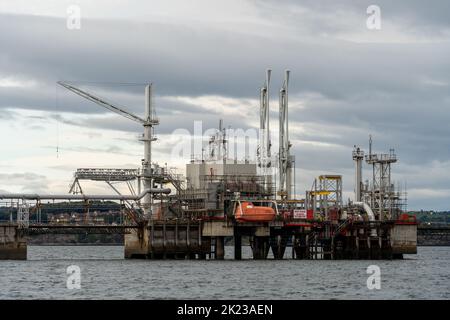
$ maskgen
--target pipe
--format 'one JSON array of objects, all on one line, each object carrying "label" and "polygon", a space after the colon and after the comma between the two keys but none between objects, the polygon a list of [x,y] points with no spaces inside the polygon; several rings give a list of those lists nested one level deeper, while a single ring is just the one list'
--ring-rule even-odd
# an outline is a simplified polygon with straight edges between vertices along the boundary
[{"label": "pipe", "polygon": [[[364,210],[367,214],[369,219],[369,221],[375,221],[375,216],[371,208],[367,203],[363,202],[353,202],[353,204],[358,206],[362,206]],[[376,229],[372,229],[371,232],[371,236],[377,236]]]},{"label": "pipe", "polygon": [[[152,143],[153,139],[152,118],[153,113],[152,106],[152,84],[150,84],[145,87],[145,117],[146,123],[143,125],[144,129],[144,134],[143,138],[144,144],[144,160],[142,164],[143,182],[143,189],[151,189],[153,185],[151,176],[152,172],[151,168],[152,164],[151,162],[152,158]],[[151,212],[152,199],[149,194],[145,194],[143,198],[141,203],[144,211],[144,216],[149,216]]]},{"label": "pipe", "polygon": [[266,72],[266,82],[265,86],[266,90],[265,100],[266,108],[266,124],[267,140],[266,144],[267,150],[266,148],[267,155],[266,153],[268,164],[270,164],[271,152],[270,130],[269,124],[270,122],[270,109],[269,104],[270,100],[269,93],[270,83],[271,73],[271,69],[267,69]]},{"label": "pipe", "polygon": [[48,194],[22,194],[14,193],[4,194],[0,194],[0,199],[13,199],[36,200],[40,200],[44,199],[51,200],[134,200],[136,201],[141,199],[148,194],[160,193],[169,194],[171,191],[171,189],[167,188],[162,189],[152,188],[145,190],[138,195],[133,196],[131,195],[88,195],[84,194],[78,195],[70,195],[54,194],[56,195]]}]

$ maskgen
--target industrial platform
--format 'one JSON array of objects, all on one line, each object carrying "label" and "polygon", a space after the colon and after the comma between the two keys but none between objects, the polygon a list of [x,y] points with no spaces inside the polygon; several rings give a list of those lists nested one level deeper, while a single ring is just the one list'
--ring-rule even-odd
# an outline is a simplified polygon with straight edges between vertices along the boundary
[{"label": "industrial platform", "polygon": [[[285,78],[279,91],[278,150],[272,150],[273,140],[270,132],[269,101],[271,71],[267,70],[265,81],[259,92],[260,106],[259,114],[258,143],[255,160],[250,159],[249,137],[233,136],[220,121],[217,130],[202,147],[201,155],[193,153],[185,169],[185,175],[178,174],[173,170],[152,161],[152,144],[156,139],[153,128],[160,124],[154,113],[151,84],[145,88],[145,117],[137,116],[67,82],[58,83],[76,94],[143,126],[144,156],[141,169],[95,168],[81,168],[76,171],[68,194],[58,195],[0,193],[1,205],[11,208],[11,220],[0,225],[0,259],[26,259],[26,236],[35,233],[60,233],[75,232],[98,233],[107,232],[124,234],[124,257],[128,259],[224,259],[225,242],[231,239],[234,245],[234,259],[242,259],[242,238],[248,239],[255,259],[267,259],[270,249],[275,259],[291,258],[296,259],[393,259],[417,252],[417,222],[406,211],[406,191],[397,187],[391,178],[392,166],[398,161],[393,149],[386,153],[373,153],[371,137],[367,154],[356,145],[351,155],[355,165],[354,184],[354,198],[344,203],[342,186],[343,176],[338,174],[321,174],[312,183],[312,187],[299,197],[295,190],[295,159],[289,135],[288,98],[289,71],[285,71]],[[82,223],[67,224],[42,222],[41,217],[43,200],[66,202],[77,200],[85,203],[87,217],[91,201],[118,201],[125,219],[121,225],[97,225],[85,219]],[[94,195],[85,193],[81,183],[84,179],[104,183],[111,187],[112,194]],[[245,154],[239,159],[236,142],[238,138],[245,140]],[[363,182],[362,168],[364,163],[372,168],[371,178]],[[129,194],[122,194],[112,183],[125,183],[129,189]]]}]

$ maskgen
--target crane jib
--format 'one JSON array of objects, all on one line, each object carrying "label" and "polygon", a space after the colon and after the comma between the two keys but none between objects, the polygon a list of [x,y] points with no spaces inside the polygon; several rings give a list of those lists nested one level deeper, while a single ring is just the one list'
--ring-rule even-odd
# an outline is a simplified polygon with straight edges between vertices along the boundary
[{"label": "crane jib", "polygon": [[62,81],[58,81],[57,83],[76,94],[81,96],[107,109],[123,116],[124,117],[142,124],[146,124],[149,122],[141,118],[110,103],[100,98],[95,96],[88,92],[80,89]]}]

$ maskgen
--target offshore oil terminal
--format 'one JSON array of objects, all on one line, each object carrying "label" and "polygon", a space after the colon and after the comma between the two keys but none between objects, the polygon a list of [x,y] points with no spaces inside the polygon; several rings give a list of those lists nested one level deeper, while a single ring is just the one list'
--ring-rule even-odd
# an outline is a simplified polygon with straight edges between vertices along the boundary
[{"label": "offshore oil terminal", "polygon": [[[246,138],[244,159],[238,159],[235,144],[234,157],[230,157],[230,138],[222,122],[207,144],[207,152],[200,157],[193,155],[186,165],[185,177],[152,161],[152,144],[156,139],[153,128],[160,124],[154,113],[151,84],[147,85],[145,91],[145,117],[137,116],[67,82],[57,83],[72,92],[143,126],[144,155],[140,169],[96,168],[81,168],[76,170],[69,194],[0,194],[0,205],[12,208],[10,221],[0,223],[0,259],[27,259],[27,237],[34,234],[59,233],[119,233],[124,235],[124,257],[128,259],[138,258],[151,259],[224,259],[227,239],[234,244],[234,259],[242,259],[243,239],[248,239],[254,259],[267,259],[271,249],[274,259],[292,258],[297,259],[398,259],[405,254],[417,254],[417,224],[414,216],[407,215],[404,209],[406,201],[405,193],[391,180],[391,166],[398,161],[393,149],[383,154],[372,153],[372,140],[366,153],[361,147],[355,146],[351,156],[354,163],[354,200],[344,202],[342,176],[337,174],[320,174],[301,198],[297,199],[295,191],[295,158],[292,154],[293,146],[289,138],[288,93],[290,71],[285,71],[285,77],[279,92],[279,115],[278,150],[273,153],[270,128],[269,95],[271,71],[267,70],[265,82],[260,90],[260,114],[258,144],[256,161],[251,161],[248,152],[248,139]],[[121,212],[126,217],[122,224],[50,223],[41,221],[42,204],[46,201],[60,202],[83,201],[87,212],[92,201],[115,201],[120,203]],[[111,187],[111,194],[96,195],[84,193],[81,180],[105,182]],[[125,182],[130,190],[128,194],[119,191],[112,183]],[[372,173],[369,179],[363,180],[363,163],[370,167]]]}]

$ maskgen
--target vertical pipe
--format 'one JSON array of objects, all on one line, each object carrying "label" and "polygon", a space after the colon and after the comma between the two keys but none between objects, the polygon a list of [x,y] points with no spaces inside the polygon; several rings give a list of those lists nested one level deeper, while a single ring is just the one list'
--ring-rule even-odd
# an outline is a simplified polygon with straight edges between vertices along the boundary
[{"label": "vertical pipe", "polygon": [[270,87],[271,69],[267,69],[266,74],[266,92],[265,96],[266,114],[266,124],[267,144],[267,160],[270,161],[271,153],[270,129],[269,122],[270,124],[270,107],[269,105],[270,95],[269,93]]},{"label": "vertical pipe", "polygon": [[186,228],[186,237],[187,241],[186,241],[189,253],[190,251],[190,224],[189,220],[188,220]]},{"label": "vertical pipe", "polygon": [[364,155],[364,153],[360,148],[355,146],[355,148],[353,152],[353,159],[355,162],[355,201],[358,202],[362,201],[362,195],[361,191],[362,187],[362,163]]},{"label": "vertical pipe", "polygon": [[245,136],[245,163],[248,164],[249,162],[249,137],[247,136]]},{"label": "vertical pipe", "polygon": [[166,222],[164,219],[163,226],[163,249],[165,254],[166,252],[167,241],[166,226]]},{"label": "vertical pipe", "polygon": [[[152,130],[152,103],[151,99],[152,91],[152,85],[150,84],[145,87],[145,117],[146,123],[144,123],[144,135],[143,139],[144,143],[144,160],[142,164],[143,183],[144,189],[149,189],[152,187],[151,174],[151,152]],[[144,215],[150,219],[151,212],[152,196],[148,193],[143,197],[142,203]]]},{"label": "vertical pipe", "polygon": [[292,243],[292,259],[295,259],[295,250],[296,240],[296,236],[294,235],[293,234],[291,239]]},{"label": "vertical pipe", "polygon": [[264,171],[264,179],[266,188],[272,186],[271,153],[271,146],[270,123],[270,89],[271,69],[267,69],[266,74],[265,97],[265,105],[266,113],[265,111],[266,132],[265,130],[266,136],[266,153],[264,156],[265,159],[264,164],[265,164]]},{"label": "vertical pipe", "polygon": [[293,198],[296,199],[297,199],[296,192],[296,169],[295,162],[293,162]]},{"label": "vertical pipe", "polygon": [[290,71],[285,69],[285,97],[284,101],[285,105],[285,142],[287,167],[286,188],[287,193],[286,197],[289,201],[292,197],[292,161],[290,153],[289,129],[289,123],[288,100],[288,95],[289,79]]},{"label": "vertical pipe", "polygon": [[237,164],[237,137],[235,134],[234,139],[234,163]]},{"label": "vertical pipe", "polygon": [[289,120],[288,111],[288,95],[289,77],[290,72],[289,70],[285,70],[285,118],[286,124],[285,122],[286,134],[286,144],[288,152],[289,150],[289,133],[288,118]]},{"label": "vertical pipe", "polygon": [[260,91],[260,125],[258,147],[259,145],[258,160],[258,164],[261,170],[261,174],[264,176],[264,180],[267,185],[270,179],[272,178],[268,176],[269,167],[271,166],[270,161],[271,152],[270,131],[270,123],[269,90],[270,84],[271,70],[267,68],[266,73],[266,78],[263,86]]},{"label": "vertical pipe", "polygon": [[315,219],[317,204],[317,179],[315,179],[314,182],[314,187],[313,204],[313,213]]},{"label": "vertical pipe", "polygon": [[362,180],[361,182],[362,176],[362,161],[359,159],[357,159],[356,162],[356,168],[355,179],[356,177],[355,186],[355,190],[356,194],[355,196],[357,202],[361,201],[361,186]]},{"label": "vertical pipe", "polygon": [[[153,246],[155,241],[155,228],[154,223],[152,220],[150,223],[150,231],[151,233],[149,239],[150,237],[150,240],[148,246],[148,250],[150,254],[150,258],[154,259],[155,252],[153,251],[155,251]],[[142,232],[144,239],[143,237],[144,244],[146,240],[145,238],[146,234],[145,232],[146,226],[142,227]]]},{"label": "vertical pipe", "polygon": [[283,195],[285,192],[285,150],[284,146],[285,134],[285,129],[284,125],[285,123],[284,118],[285,114],[284,103],[284,83],[279,92],[279,159],[278,163],[279,169],[278,167],[279,175],[279,193],[281,197],[285,197]]},{"label": "vertical pipe", "polygon": [[383,173],[385,169],[384,167],[384,163],[382,161],[379,165],[379,220],[382,221],[384,220],[383,214],[384,212],[384,207],[385,203],[384,198],[384,184]]},{"label": "vertical pipe", "polygon": [[222,156],[222,138],[223,140],[222,131],[222,119],[220,119],[219,122],[218,138],[216,142],[215,146],[217,146],[217,158],[218,162],[221,158]]},{"label": "vertical pipe", "polygon": [[290,154],[289,132],[288,119],[289,119],[288,112],[288,92],[289,76],[290,70],[285,70],[285,78],[282,86],[279,92],[279,185],[280,195],[284,198],[291,199],[292,194],[292,160]]},{"label": "vertical pipe", "polygon": [[175,226],[175,250],[178,251],[178,239],[179,235],[178,228],[178,221],[176,221]]}]

